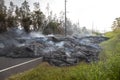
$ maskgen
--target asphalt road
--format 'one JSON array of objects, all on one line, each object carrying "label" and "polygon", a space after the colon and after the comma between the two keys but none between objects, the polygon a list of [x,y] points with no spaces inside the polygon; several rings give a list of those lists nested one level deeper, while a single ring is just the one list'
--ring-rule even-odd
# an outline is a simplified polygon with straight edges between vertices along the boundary
[{"label": "asphalt road", "polygon": [[30,69],[35,67],[41,63],[42,62],[42,58],[41,57],[37,58],[16,58],[18,59],[13,58],[15,59],[11,58],[0,57],[0,80],[4,80],[10,76],[18,73],[23,72]]}]

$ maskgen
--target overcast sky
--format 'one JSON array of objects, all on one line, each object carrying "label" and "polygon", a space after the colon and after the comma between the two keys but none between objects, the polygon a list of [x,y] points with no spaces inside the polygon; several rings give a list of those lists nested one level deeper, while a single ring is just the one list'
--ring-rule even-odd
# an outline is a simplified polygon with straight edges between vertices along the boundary
[{"label": "overcast sky", "polygon": [[[92,24],[94,25],[94,29],[96,29],[100,31],[104,31],[104,29],[107,31],[109,31],[111,27],[112,23],[113,22],[115,18],[120,17],[120,0],[67,0],[67,12],[68,10],[67,17],[70,18],[73,22],[77,22],[79,21],[81,27],[85,26],[90,29],[92,29]],[[46,7],[48,2],[50,6],[50,7],[53,12],[58,14],[60,11],[64,11],[64,0],[26,0],[30,2],[29,3],[31,7],[32,10],[33,8],[33,2],[40,2],[40,6],[42,11],[45,13],[46,13]],[[25,0],[5,0],[7,5],[9,1],[14,1],[15,3],[15,4],[19,5]]]}]

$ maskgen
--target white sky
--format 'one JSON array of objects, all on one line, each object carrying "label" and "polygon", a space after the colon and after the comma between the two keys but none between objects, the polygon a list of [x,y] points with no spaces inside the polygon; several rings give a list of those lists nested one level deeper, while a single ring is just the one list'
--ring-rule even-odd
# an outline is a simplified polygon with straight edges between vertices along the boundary
[{"label": "white sky", "polygon": [[[112,22],[113,22],[115,18],[120,17],[120,0],[67,0],[67,8],[68,14],[67,12],[67,17],[71,19],[74,23],[79,21],[81,27],[85,26],[89,29],[92,29],[92,24],[94,24],[94,28],[96,31],[96,29],[100,31],[104,31],[102,30],[109,31],[111,28]],[[32,5],[33,7],[32,3],[36,1],[38,2],[39,1],[40,3],[41,10],[45,13],[46,13],[46,8],[48,1],[50,6],[50,7],[53,12],[58,14],[60,11],[64,11],[64,0],[31,0],[27,0],[31,6],[31,10],[33,8]],[[11,0],[15,2],[15,4],[19,5],[25,0]],[[6,0],[7,5],[9,1],[12,1],[10,0]]]}]

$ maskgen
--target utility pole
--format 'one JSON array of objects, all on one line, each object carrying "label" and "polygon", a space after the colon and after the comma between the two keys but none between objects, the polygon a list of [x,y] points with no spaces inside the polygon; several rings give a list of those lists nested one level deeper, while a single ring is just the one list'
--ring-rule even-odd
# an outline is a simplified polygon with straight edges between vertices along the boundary
[{"label": "utility pole", "polygon": [[94,33],[94,22],[92,22],[92,36]]},{"label": "utility pole", "polygon": [[65,0],[65,38],[67,35],[67,26],[66,21],[67,23],[66,12],[66,4],[67,0]]}]

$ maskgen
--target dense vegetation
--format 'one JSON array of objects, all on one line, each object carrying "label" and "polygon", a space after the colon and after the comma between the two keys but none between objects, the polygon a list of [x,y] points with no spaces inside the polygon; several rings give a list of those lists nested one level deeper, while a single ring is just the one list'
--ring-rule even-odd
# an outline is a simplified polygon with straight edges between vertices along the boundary
[{"label": "dense vegetation", "polygon": [[120,46],[120,31],[118,28],[118,30],[111,32],[106,33],[106,36],[110,38],[109,40],[102,43],[101,46],[103,47],[103,51],[101,53],[100,57],[100,61],[97,63],[95,63],[87,64],[83,62],[78,65],[69,67],[58,67],[52,66],[47,63],[43,63],[38,66],[38,67],[26,72],[23,72],[25,73],[15,75],[9,78],[9,80],[32,80],[30,79],[37,80],[120,80],[120,48],[119,50]]},{"label": "dense vegetation", "polygon": [[[19,27],[21,26],[25,31],[29,33],[29,32],[34,31],[40,31],[44,33],[45,34],[49,33],[51,34],[55,32],[44,32],[47,27],[47,30],[49,26],[49,31],[55,30],[57,31],[64,32],[64,27],[62,26],[63,27],[58,26],[65,23],[63,23],[63,22],[57,19],[56,19],[55,15],[53,18],[53,15],[49,13],[51,15],[48,15],[48,17],[45,16],[43,12],[42,12],[40,8],[40,4],[37,2],[36,2],[33,4],[34,8],[34,9],[32,12],[30,9],[29,2],[26,1],[28,0],[24,0],[24,1],[19,8],[17,5],[13,5],[15,4],[11,1],[9,5],[9,8],[4,5],[4,0],[0,0],[0,33],[4,32],[8,30],[9,30],[9,28],[15,27]],[[50,26],[52,25],[56,26],[54,28]],[[58,25],[54,25],[55,24],[60,24]]]},{"label": "dense vegetation", "polygon": [[[43,33],[44,34],[62,34],[62,36],[65,32],[64,31],[65,26],[64,15],[64,11],[61,11],[59,14],[60,16],[56,16],[56,14],[54,15],[50,9],[49,4],[48,4],[46,9],[48,13],[47,17],[41,10],[40,7],[40,3],[38,2],[33,3],[34,8],[33,10],[29,9],[31,8],[29,7],[33,5],[29,5],[29,0],[24,0],[21,5],[22,6],[18,6],[16,5],[11,1],[10,0],[9,6],[8,8],[5,4],[4,6],[5,1],[4,3],[5,0],[0,0],[0,33],[8,31],[10,28],[19,27],[21,27],[28,33],[32,31],[39,31]],[[67,19],[66,23],[67,29],[67,34],[71,34],[70,35],[75,31],[73,30],[77,30],[78,33],[80,33],[80,28],[78,28],[79,24],[77,23],[73,24],[70,19]],[[57,18],[59,17],[59,19]]]}]

